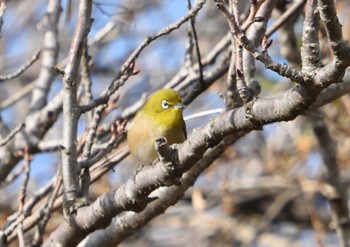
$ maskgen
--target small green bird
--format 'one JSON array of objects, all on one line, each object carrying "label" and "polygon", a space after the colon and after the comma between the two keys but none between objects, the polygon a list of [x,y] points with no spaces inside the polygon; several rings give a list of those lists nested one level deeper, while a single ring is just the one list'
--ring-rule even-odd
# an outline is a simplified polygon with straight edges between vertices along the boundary
[{"label": "small green bird", "polygon": [[137,159],[145,164],[149,164],[157,158],[157,153],[155,147],[155,140],[161,137],[166,137],[168,144],[181,143],[187,139],[185,123],[183,119],[182,110],[184,107],[180,94],[176,91],[172,89],[160,89],[151,95],[141,110],[137,114],[132,124],[130,125],[127,136],[128,145],[131,153]]}]

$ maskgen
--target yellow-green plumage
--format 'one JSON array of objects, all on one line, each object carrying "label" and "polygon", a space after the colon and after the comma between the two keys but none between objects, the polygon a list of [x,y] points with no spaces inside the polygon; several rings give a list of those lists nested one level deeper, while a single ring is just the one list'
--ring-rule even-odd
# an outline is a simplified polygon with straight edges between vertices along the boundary
[{"label": "yellow-green plumage", "polygon": [[154,145],[155,140],[161,137],[166,137],[168,144],[181,143],[186,139],[186,134],[185,123],[183,119],[182,112],[183,105],[180,94],[174,90],[170,89],[160,89],[151,95],[141,110],[137,114],[132,124],[130,125],[127,136],[128,144],[131,154],[143,163],[150,163],[158,157]]}]

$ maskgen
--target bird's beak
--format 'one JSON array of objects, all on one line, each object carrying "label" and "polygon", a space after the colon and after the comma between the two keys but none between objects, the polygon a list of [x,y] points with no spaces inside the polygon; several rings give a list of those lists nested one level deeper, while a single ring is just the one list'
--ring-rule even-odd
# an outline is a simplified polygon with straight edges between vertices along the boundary
[{"label": "bird's beak", "polygon": [[181,103],[179,103],[175,105],[175,108],[182,109],[186,108],[184,107],[186,106]]}]

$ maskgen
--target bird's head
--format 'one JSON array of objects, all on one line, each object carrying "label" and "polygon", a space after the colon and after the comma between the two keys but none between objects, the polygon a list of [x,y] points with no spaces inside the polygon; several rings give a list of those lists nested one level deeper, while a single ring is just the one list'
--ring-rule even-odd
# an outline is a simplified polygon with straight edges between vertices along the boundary
[{"label": "bird's head", "polygon": [[145,114],[149,115],[157,121],[167,124],[176,124],[182,120],[182,110],[184,107],[180,94],[176,91],[172,89],[160,89],[151,95],[144,106],[142,110]]}]

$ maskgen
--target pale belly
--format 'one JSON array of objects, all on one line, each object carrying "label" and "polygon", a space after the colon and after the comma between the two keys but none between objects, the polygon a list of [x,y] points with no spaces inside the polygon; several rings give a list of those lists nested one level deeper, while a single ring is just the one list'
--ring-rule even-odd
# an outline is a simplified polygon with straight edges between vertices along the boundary
[{"label": "pale belly", "polygon": [[[170,130],[162,129],[158,129],[157,133],[153,133],[149,132],[145,133],[143,130],[148,129],[155,129],[150,127],[148,122],[144,128],[138,128],[138,129],[131,127],[128,132],[128,141],[130,149],[131,154],[141,162],[144,164],[148,164],[154,161],[158,157],[155,147],[155,140],[161,137],[166,137],[168,144],[181,143],[185,140],[185,135],[182,129],[176,129]],[[129,144],[135,142],[139,143],[139,146]]]}]

